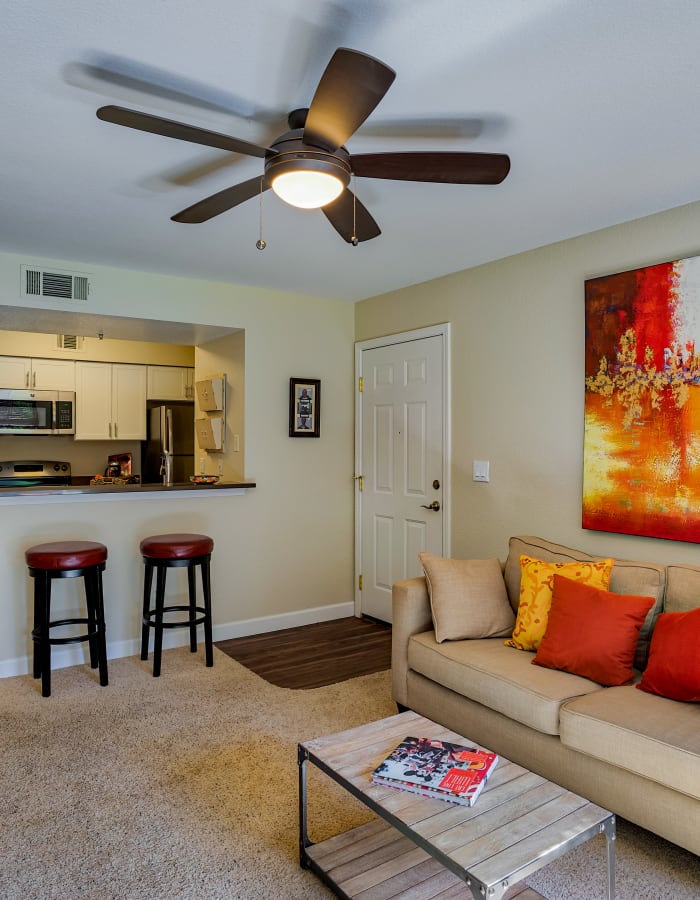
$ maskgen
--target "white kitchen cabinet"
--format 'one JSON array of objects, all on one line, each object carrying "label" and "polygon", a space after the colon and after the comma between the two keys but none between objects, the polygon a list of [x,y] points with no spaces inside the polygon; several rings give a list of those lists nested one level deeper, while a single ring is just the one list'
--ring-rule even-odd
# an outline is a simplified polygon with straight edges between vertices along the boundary
[{"label": "white kitchen cabinet", "polygon": [[174,366],[148,366],[148,376],[147,399],[152,400],[162,400],[166,401],[179,400],[194,400],[194,368]]},{"label": "white kitchen cabinet", "polygon": [[75,361],[70,360],[22,357],[0,356],[0,389],[26,389],[75,391]]},{"label": "white kitchen cabinet", "polygon": [[94,362],[76,362],[76,440],[141,440],[146,438],[146,406],[147,366],[134,364],[114,364]]}]

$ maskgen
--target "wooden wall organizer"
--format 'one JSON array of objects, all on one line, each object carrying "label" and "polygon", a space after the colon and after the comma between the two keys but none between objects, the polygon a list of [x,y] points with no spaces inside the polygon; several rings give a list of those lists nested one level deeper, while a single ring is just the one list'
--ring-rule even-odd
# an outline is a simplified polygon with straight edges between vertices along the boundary
[{"label": "wooden wall organizer", "polygon": [[226,374],[219,374],[197,381],[195,385],[197,400],[200,412],[205,413],[196,419],[195,426],[198,445],[200,449],[210,452],[223,452],[225,440],[226,390]]}]

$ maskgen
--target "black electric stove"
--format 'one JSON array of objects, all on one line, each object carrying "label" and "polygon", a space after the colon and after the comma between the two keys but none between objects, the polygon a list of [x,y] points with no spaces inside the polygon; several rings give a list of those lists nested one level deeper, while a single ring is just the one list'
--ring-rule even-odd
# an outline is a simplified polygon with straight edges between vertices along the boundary
[{"label": "black electric stove", "polygon": [[71,485],[71,463],[59,461],[16,460],[0,462],[0,487],[13,488],[59,485]]}]

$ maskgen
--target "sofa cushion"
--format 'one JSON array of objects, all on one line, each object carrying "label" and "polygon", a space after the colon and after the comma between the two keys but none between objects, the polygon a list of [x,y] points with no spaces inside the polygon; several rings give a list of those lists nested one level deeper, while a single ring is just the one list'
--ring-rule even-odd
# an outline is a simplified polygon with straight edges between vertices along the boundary
[{"label": "sofa cushion", "polygon": [[688,612],[662,613],[658,618],[652,637],[648,664],[638,688],[642,690],[679,701],[690,702],[700,702],[700,607]]},{"label": "sofa cushion", "polygon": [[500,562],[497,558],[478,560],[460,560],[438,557],[422,551],[419,557],[425,573],[430,599],[436,641],[484,638],[510,634],[513,628],[515,617],[509,604]]},{"label": "sofa cushion", "polygon": [[700,606],[700,567],[670,563],[667,567],[667,585],[664,606],[664,612],[687,612]]},{"label": "sofa cushion", "polygon": [[[609,589],[615,593],[653,596],[656,602],[649,613],[641,630],[635,656],[635,668],[640,670],[645,668],[653,626],[658,615],[662,610],[666,588],[666,567],[652,563],[616,559],[610,577]],[[547,561],[558,562],[568,562],[578,560],[593,560],[602,558],[550,542],[538,536],[512,536],[509,543],[509,551],[504,570],[504,576],[511,606],[517,611],[520,591],[520,572],[519,557],[524,554]],[[680,586],[691,580],[700,587],[700,568],[678,566],[685,571],[677,573],[676,583]],[[700,591],[696,591],[693,606],[697,606]],[[669,567],[669,597],[671,594],[671,567]],[[690,607],[674,607],[673,609]]]},{"label": "sofa cushion", "polygon": [[572,697],[594,691],[603,691],[600,685],[582,677],[530,665],[534,655],[529,652],[514,652],[498,638],[455,642],[437,643],[433,630],[410,637],[408,649],[409,668],[450,689],[525,725],[544,733],[554,735],[559,734],[559,713],[561,704]]},{"label": "sofa cushion", "polygon": [[600,588],[607,589],[609,582],[613,559],[606,559],[601,561],[547,562],[521,554],[520,561],[521,574],[520,589],[520,599],[515,626],[511,637],[505,644],[520,650],[537,650],[546,631],[552,596],[553,577],[557,574]]},{"label": "sofa cushion", "polygon": [[534,659],[534,664],[565,671],[588,678],[602,685],[619,685],[630,683],[635,675],[633,663],[639,631],[649,610],[654,603],[654,598],[616,594],[554,574],[552,599],[546,632]]},{"label": "sofa cushion", "polygon": [[632,685],[604,689],[571,700],[562,706],[560,721],[560,734],[563,745],[594,758],[602,760],[700,800],[700,707],[670,700],[636,690]]}]

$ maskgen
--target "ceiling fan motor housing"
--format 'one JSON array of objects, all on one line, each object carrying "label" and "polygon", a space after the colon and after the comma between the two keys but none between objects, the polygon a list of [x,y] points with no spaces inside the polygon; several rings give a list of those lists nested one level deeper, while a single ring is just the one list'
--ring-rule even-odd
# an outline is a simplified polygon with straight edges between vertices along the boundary
[{"label": "ceiling fan motor housing", "polygon": [[272,143],[270,148],[273,152],[266,155],[264,171],[267,184],[271,184],[272,180],[279,175],[291,172],[309,171],[326,173],[340,180],[344,188],[349,185],[352,172],[349,154],[345,148],[341,147],[331,152],[305,144],[303,140],[303,129],[299,128],[286,133]]}]

